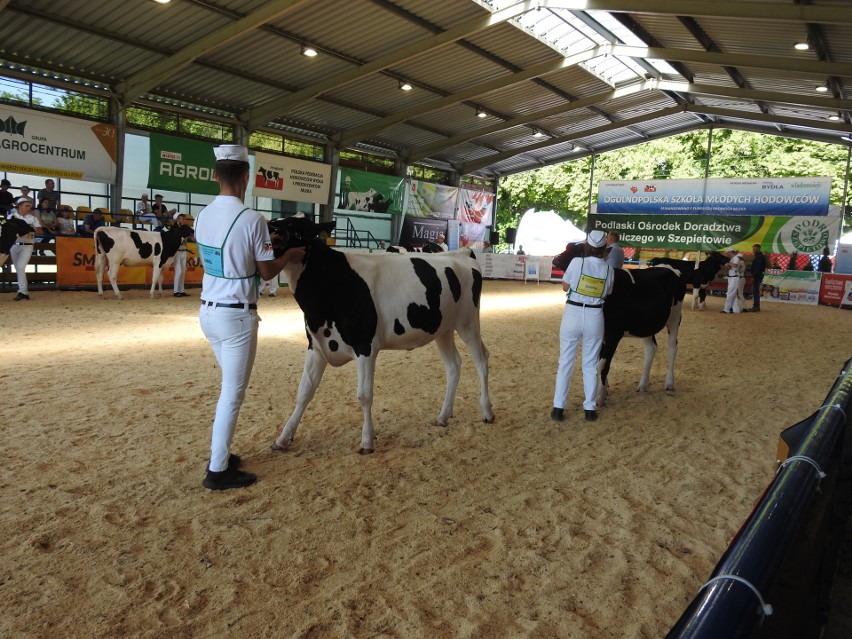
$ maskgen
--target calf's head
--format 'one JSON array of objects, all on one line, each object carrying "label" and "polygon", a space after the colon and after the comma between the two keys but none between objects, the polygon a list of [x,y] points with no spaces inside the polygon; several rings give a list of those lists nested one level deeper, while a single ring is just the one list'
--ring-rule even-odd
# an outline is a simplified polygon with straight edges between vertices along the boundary
[{"label": "calf's head", "polygon": [[292,247],[307,247],[324,232],[329,235],[335,228],[335,222],[316,223],[307,217],[297,215],[269,221],[268,226],[273,246],[274,255],[278,257]]}]

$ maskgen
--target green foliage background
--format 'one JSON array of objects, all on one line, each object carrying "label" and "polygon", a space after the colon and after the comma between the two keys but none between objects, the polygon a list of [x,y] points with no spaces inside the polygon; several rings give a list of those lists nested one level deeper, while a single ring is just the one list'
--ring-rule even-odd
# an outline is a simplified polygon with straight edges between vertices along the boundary
[{"label": "green foliage background", "polygon": [[[719,128],[710,134],[706,130],[696,131],[599,155],[594,160],[594,182],[591,186],[591,202],[596,201],[598,182],[604,180],[620,180],[703,178],[706,170],[709,178],[758,177],[801,177],[830,176],[832,180],[830,205],[843,205],[845,176],[847,168],[847,147],[842,146]],[[503,239],[505,228],[517,227],[523,213],[531,208],[554,211],[580,228],[585,228],[590,201],[591,157],[576,160],[502,178],[498,192],[495,228]],[[852,217],[847,206],[844,215],[844,233],[852,228]],[[708,135],[712,135],[709,171],[708,166]]]}]

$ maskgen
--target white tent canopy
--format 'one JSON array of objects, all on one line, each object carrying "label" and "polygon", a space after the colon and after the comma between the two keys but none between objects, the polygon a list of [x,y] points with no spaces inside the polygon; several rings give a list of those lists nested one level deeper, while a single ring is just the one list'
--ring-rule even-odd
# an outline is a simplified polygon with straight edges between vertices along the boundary
[{"label": "white tent canopy", "polygon": [[558,255],[564,251],[567,243],[584,240],[587,234],[578,228],[569,220],[565,220],[553,211],[537,211],[530,209],[522,216],[516,235],[516,247],[523,246],[524,252],[529,255],[548,256]]}]

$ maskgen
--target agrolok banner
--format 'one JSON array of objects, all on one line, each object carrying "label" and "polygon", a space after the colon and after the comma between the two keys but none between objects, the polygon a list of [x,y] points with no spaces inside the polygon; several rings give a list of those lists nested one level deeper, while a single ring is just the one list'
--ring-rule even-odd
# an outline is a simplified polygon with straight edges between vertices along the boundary
[{"label": "agrolok banner", "polygon": [[152,189],[215,195],[219,194],[219,187],[214,177],[215,161],[213,144],[152,133],[150,137],[149,172],[148,187]]}]

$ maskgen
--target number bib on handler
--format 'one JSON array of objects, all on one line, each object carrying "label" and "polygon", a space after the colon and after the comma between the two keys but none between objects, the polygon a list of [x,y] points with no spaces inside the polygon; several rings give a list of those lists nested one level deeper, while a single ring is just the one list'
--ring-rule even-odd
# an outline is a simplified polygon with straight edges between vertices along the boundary
[{"label": "number bib on handler", "polygon": [[[203,268],[206,273],[214,277],[225,279],[248,279],[256,276],[254,274],[241,277],[227,277],[224,273],[224,258],[223,249],[232,229],[236,222],[240,217],[248,208],[246,207],[236,216],[228,230],[224,239],[220,247],[210,246],[197,242],[197,246],[202,259]],[[202,218],[200,213],[196,224],[197,230]]]},{"label": "number bib on handler", "polygon": [[581,273],[576,290],[577,293],[591,297],[598,298],[602,298],[605,290],[606,279],[598,278],[585,274]]}]

